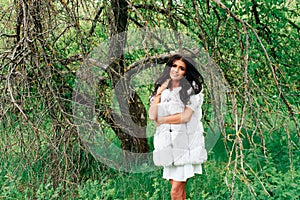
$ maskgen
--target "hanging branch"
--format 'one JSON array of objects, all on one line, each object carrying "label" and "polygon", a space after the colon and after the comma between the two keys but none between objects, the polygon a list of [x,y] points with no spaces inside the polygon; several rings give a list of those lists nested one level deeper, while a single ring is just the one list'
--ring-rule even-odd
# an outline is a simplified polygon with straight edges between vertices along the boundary
[{"label": "hanging branch", "polygon": [[192,1],[194,9],[195,10],[197,15],[196,20],[197,24],[199,27],[201,31],[200,32],[201,37],[205,50],[208,51],[209,47],[207,41],[207,39],[204,33],[205,33],[205,31],[202,24],[201,19],[201,18],[197,4],[197,2],[195,2],[195,0]]},{"label": "hanging branch", "polygon": [[295,114],[290,104],[283,93],[279,83],[277,75],[270,58],[268,53],[266,49],[256,31],[252,26],[237,16],[222,3],[220,1],[216,0],[211,0],[215,3],[220,7],[225,10],[226,10],[228,14],[236,20],[238,21],[244,26],[248,27],[254,34],[261,47],[268,62],[268,65],[272,73],[274,82],[275,82],[277,90],[278,90],[279,94],[288,110],[288,111],[294,122],[294,123],[296,126],[297,133],[299,142],[300,142],[300,135],[299,126],[298,122],[295,117]]},{"label": "hanging branch", "polygon": [[[236,158],[234,161],[234,165],[231,189],[231,199],[233,198],[234,190],[235,189],[234,185],[236,175],[238,158],[238,156],[240,160],[240,164],[243,176],[243,182],[245,182],[248,187],[255,197],[256,194],[253,189],[249,184],[247,180],[247,174],[244,168],[244,164],[243,145],[240,136],[244,122],[244,121],[249,100],[248,96],[249,92],[249,83],[250,83],[248,75],[248,70],[249,48],[249,37],[247,29],[248,27],[252,31],[260,44],[264,52],[266,58],[268,62],[278,91],[285,104],[288,108],[289,112],[293,119],[296,125],[298,130],[298,124],[295,119],[293,111],[290,106],[285,97],[279,85],[277,76],[275,71],[272,65],[272,63],[266,50],[255,29],[246,22],[238,17],[222,3],[216,0],[213,0],[218,6],[226,10],[235,21],[241,23],[246,39],[245,46],[240,33],[238,30],[237,33],[239,38],[240,46],[241,51],[244,65],[244,83],[245,83],[243,95],[244,104],[243,105],[241,117],[239,124],[237,118],[238,117],[237,112],[236,103],[233,104],[234,114],[234,118],[236,129],[236,138],[233,146],[236,146],[235,153]],[[290,144],[290,138],[288,138],[289,144],[288,143],[289,153],[289,157],[291,157]],[[266,156],[264,140],[262,140],[263,146],[264,155]],[[236,102],[234,96],[232,96],[232,102]],[[260,22],[258,17],[256,16],[257,22]],[[260,182],[264,189],[265,188],[262,182]],[[230,160],[229,159],[228,168],[230,164]],[[299,134],[299,130],[298,136],[300,140]],[[239,146],[239,151],[237,150]],[[232,151],[230,155],[232,155]]]},{"label": "hanging branch", "polygon": [[[136,61],[138,62],[133,63],[127,67],[126,71],[129,71],[141,66],[142,65],[147,63],[151,63],[162,64],[167,62],[170,57],[179,52],[167,52],[169,53],[162,54],[155,56],[150,57],[142,60]],[[199,53],[199,50],[197,49],[191,49],[188,51],[186,50],[182,51],[182,53],[188,56],[194,57],[192,56],[195,55]]]},{"label": "hanging branch", "polygon": [[97,20],[98,21],[101,14],[104,8],[105,7],[101,6],[96,15],[92,23],[91,29],[90,29],[88,37],[91,37],[95,30],[97,24]]}]

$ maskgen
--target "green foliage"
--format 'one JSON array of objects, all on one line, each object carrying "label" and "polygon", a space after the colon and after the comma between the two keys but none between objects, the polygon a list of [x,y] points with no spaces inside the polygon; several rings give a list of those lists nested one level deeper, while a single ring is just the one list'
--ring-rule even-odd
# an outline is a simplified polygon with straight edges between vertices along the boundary
[{"label": "green foliage", "polygon": [[[0,197],[18,199],[121,199],[150,199],[154,200],[163,199],[169,199],[170,188],[170,183],[166,180],[162,179],[162,169],[142,174],[136,173],[128,173],[115,171],[107,168],[100,163],[95,162],[91,155],[88,154],[84,156],[90,157],[89,165],[82,166],[83,171],[79,174],[82,178],[79,182],[75,184],[69,179],[58,185],[54,186],[44,165],[36,163],[32,169],[25,168],[14,171],[18,165],[25,166],[17,159],[2,159],[0,171]],[[289,158],[287,153],[288,149],[283,149],[284,143],[288,140],[280,135],[285,135],[279,130],[275,133],[278,137],[274,140],[268,139],[268,161],[266,161],[260,148],[253,149],[249,147],[244,150],[244,158],[251,168],[245,178],[237,171],[233,196],[236,199],[297,199],[298,197],[300,174],[300,170],[298,165],[300,156],[297,149],[293,149],[293,168],[290,170]],[[189,180],[187,186],[187,199],[193,200],[204,199],[229,199],[231,195],[230,189],[231,185],[226,185],[225,179],[230,180],[232,177],[229,172],[233,169],[228,169],[227,159],[227,155],[219,153],[224,151],[224,146],[220,141],[210,153],[208,162],[203,165],[203,175],[197,175]],[[253,192],[248,188],[247,184],[251,184],[253,188]],[[47,157],[41,164],[49,161]]]}]

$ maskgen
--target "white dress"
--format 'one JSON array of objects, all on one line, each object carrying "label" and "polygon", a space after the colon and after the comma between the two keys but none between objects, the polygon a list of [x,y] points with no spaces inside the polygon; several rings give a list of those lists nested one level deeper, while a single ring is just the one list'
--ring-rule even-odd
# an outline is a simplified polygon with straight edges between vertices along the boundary
[{"label": "white dress", "polygon": [[200,164],[184,164],[186,165],[174,166],[165,166],[163,172],[163,178],[169,180],[171,179],[177,181],[181,181],[186,182],[188,178],[190,178],[194,176],[196,174],[202,174],[202,165]]},{"label": "white dress", "polygon": [[[200,120],[202,116],[201,106],[203,101],[203,94],[201,93],[196,95],[192,95],[189,102],[186,106],[191,108],[194,112],[189,122],[185,124],[174,125],[172,124],[163,124],[158,127],[154,140],[154,162],[159,166],[164,166],[163,174],[163,178],[168,179],[172,179],[176,181],[186,181],[187,179],[192,177],[196,174],[202,174],[202,168],[201,163],[205,162],[207,158],[207,154],[205,149],[203,133],[203,126]],[[183,112],[185,106],[182,103],[179,96],[180,87],[171,90],[167,89],[162,94],[161,101],[161,105],[158,105],[158,116],[165,116],[177,113]],[[191,148],[188,153],[179,152],[177,148],[174,152],[174,147],[185,148]],[[191,135],[195,135],[190,142],[186,142],[185,139],[189,140]],[[184,127],[187,134],[181,134]],[[165,129],[171,129],[173,130],[170,134],[169,131],[165,131]],[[173,136],[177,134],[177,137]],[[184,147],[182,147],[184,143]]]}]

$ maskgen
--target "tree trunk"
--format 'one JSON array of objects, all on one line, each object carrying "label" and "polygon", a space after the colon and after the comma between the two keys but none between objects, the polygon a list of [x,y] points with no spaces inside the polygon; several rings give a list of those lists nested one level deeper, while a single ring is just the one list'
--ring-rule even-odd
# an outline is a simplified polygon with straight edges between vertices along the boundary
[{"label": "tree trunk", "polygon": [[111,36],[109,54],[109,58],[111,63],[107,71],[113,86],[114,86],[116,95],[120,106],[121,113],[121,117],[114,115],[113,124],[110,124],[114,130],[121,142],[123,150],[142,153],[148,152],[149,149],[146,137],[146,111],[139,97],[136,93],[130,94],[128,84],[130,80],[126,80],[126,78],[122,78],[124,74],[124,48],[126,43],[127,35],[126,31],[127,31],[128,16],[127,11],[128,3],[124,0],[111,0],[112,12],[110,16],[110,24]]}]

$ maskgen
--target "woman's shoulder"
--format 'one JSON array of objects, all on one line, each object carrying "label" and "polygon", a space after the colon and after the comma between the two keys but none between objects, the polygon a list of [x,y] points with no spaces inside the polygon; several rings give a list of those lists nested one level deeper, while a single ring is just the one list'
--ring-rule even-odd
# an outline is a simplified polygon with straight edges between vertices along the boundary
[{"label": "woman's shoulder", "polygon": [[187,102],[187,106],[194,110],[194,111],[198,109],[198,108],[202,106],[204,99],[204,95],[201,91],[200,93],[191,95],[189,101]]}]

